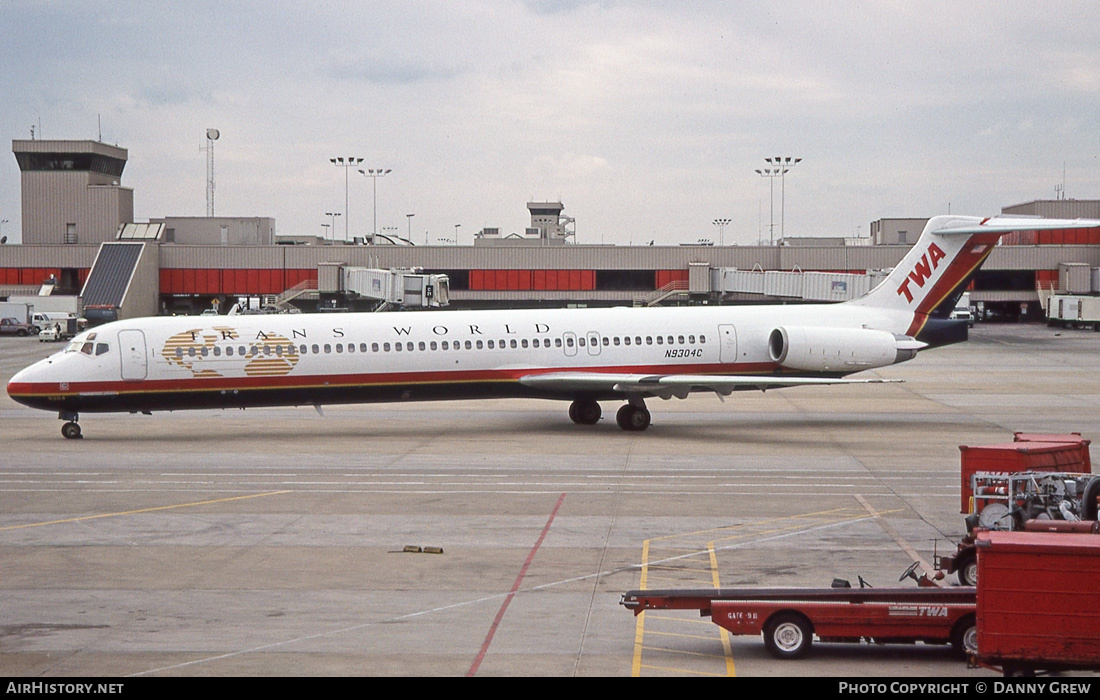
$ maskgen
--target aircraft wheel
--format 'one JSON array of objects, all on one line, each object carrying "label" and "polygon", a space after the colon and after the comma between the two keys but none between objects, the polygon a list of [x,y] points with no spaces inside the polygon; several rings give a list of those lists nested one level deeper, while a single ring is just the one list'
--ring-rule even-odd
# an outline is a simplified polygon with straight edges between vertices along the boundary
[{"label": "aircraft wheel", "polygon": [[651,416],[648,410],[643,407],[637,407],[630,404],[626,404],[618,410],[616,417],[617,424],[624,430],[629,431],[643,431],[649,427],[651,420]]},{"label": "aircraft wheel", "polygon": [[575,424],[590,425],[596,424],[600,419],[602,415],[602,410],[598,402],[594,400],[577,400],[571,403],[569,410],[569,417]]},{"label": "aircraft wheel", "polygon": [[82,438],[81,428],[78,423],[69,421],[63,425],[61,431],[63,436],[67,439],[78,439]]},{"label": "aircraft wheel", "polygon": [[812,646],[813,634],[809,621],[799,614],[787,612],[778,614],[767,622],[763,631],[764,641],[767,651],[773,656],[780,659],[796,659],[805,656]]}]

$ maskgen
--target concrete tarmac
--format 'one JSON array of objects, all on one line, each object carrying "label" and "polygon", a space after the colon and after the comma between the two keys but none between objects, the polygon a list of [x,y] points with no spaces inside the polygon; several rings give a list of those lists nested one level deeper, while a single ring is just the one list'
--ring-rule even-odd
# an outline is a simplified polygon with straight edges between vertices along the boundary
[{"label": "concrete tarmac", "polygon": [[[1010,442],[1014,431],[1100,433],[1100,334],[1030,325],[978,325],[967,343],[926,352],[907,363],[867,373],[904,383],[838,387],[812,387],[649,402],[654,424],[645,433],[624,433],[614,423],[615,402],[596,426],[572,425],[564,403],[523,400],[326,407],[323,416],[305,408],[82,416],[83,440],[63,440],[56,416],[0,399],[0,670],[10,676],[384,676],[981,676],[940,646],[817,644],[805,661],[778,661],[767,655],[759,637],[731,637],[695,612],[648,613],[638,620],[618,603],[620,592],[641,587],[826,586],[836,577],[894,586],[909,563],[948,551],[964,530],[959,508],[959,446]],[[0,340],[0,374],[5,382],[17,369],[61,347],[6,337]]]}]

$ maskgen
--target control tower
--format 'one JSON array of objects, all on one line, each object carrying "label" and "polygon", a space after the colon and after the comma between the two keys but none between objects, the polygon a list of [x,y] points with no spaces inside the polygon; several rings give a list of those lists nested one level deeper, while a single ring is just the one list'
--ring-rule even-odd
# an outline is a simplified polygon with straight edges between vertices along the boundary
[{"label": "control tower", "polygon": [[574,233],[566,229],[567,225],[575,221],[570,217],[562,216],[564,205],[560,202],[528,202],[527,207],[531,216],[531,229],[538,231],[537,236],[543,240],[553,242],[563,242]]},{"label": "control tower", "polygon": [[133,223],[133,189],[120,186],[120,179],[127,160],[127,150],[96,141],[56,140],[13,140],[12,149],[21,172],[22,244],[95,244],[114,240],[121,223]]}]

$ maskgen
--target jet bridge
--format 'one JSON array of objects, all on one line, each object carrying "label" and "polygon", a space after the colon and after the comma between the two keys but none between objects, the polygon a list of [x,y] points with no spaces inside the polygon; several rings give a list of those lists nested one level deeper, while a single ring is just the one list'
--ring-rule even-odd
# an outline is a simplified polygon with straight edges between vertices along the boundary
[{"label": "jet bridge", "polygon": [[417,268],[395,268],[385,269],[354,267],[342,267],[343,291],[346,295],[379,301],[379,311],[390,306],[408,309],[445,307],[449,304],[449,278],[442,274],[425,273]]},{"label": "jet bridge", "polygon": [[866,274],[830,272],[775,271],[759,269],[745,270],[733,268],[712,268],[711,272],[712,278],[712,288],[716,294],[756,294],[765,297],[802,300],[808,302],[845,301],[861,297],[875,287],[886,276],[876,271],[870,271]]}]

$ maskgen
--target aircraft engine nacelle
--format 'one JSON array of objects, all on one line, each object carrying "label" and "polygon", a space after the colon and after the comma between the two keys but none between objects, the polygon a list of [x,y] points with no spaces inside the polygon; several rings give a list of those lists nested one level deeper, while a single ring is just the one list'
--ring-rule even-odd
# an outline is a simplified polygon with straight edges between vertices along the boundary
[{"label": "aircraft engine nacelle", "polygon": [[886,331],[863,329],[816,327],[777,327],[770,333],[768,346],[770,358],[785,368],[807,371],[821,371],[852,372],[886,366],[912,359],[920,348],[927,345],[906,336],[898,336]]}]

